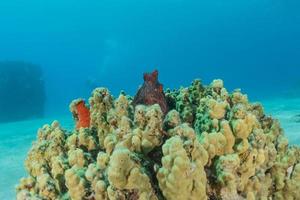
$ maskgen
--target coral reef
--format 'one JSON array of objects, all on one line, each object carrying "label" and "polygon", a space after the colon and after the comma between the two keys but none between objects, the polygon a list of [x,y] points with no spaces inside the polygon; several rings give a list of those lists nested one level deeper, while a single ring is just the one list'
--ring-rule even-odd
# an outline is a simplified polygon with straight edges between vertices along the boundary
[{"label": "coral reef", "polygon": [[44,83],[43,76],[43,72],[41,66],[29,63],[16,61],[5,61],[0,63],[0,122],[5,122],[21,120],[32,118],[42,117],[44,114],[44,106],[46,99]]},{"label": "coral reef", "polygon": [[165,95],[163,90],[163,86],[158,80],[158,71],[156,70],[151,73],[145,73],[144,76],[144,82],[142,86],[138,91],[133,101],[133,105],[137,105],[141,104],[144,105],[148,105],[159,104],[163,113],[166,114],[168,111],[168,107]]},{"label": "coral reef", "polygon": [[[38,132],[37,138],[29,152],[25,164],[29,176],[21,179],[17,189],[17,200],[35,199],[112,200],[214,200],[218,199],[231,200],[245,199],[250,200],[266,200],[270,199],[281,200],[299,200],[298,192],[300,188],[300,149],[296,146],[289,146],[288,142],[278,121],[264,114],[262,106],[256,103],[250,103],[246,95],[237,90],[230,93],[224,88],[222,80],[215,80],[208,86],[203,85],[200,80],[195,80],[189,87],[166,91],[167,106],[163,107],[157,101],[144,102],[148,97],[142,95],[142,88],[133,103],[131,96],[121,93],[118,98],[114,98],[106,88],[96,88],[89,100],[90,109],[87,108],[82,100],[75,100],[70,107],[76,121],[76,128],[70,132],[63,129],[56,120],[50,125],[44,125]],[[145,81],[157,82],[157,73],[145,76]],[[85,124],[87,115],[91,121]],[[83,108],[85,114],[79,114]],[[168,107],[170,111],[164,110]]]}]

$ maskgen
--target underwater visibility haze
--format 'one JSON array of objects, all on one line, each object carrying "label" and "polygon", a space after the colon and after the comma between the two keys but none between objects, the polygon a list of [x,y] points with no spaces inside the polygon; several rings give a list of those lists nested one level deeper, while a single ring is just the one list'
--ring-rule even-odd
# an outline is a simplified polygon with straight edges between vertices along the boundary
[{"label": "underwater visibility haze", "polygon": [[[69,1],[11,0],[0,2],[0,168],[4,170],[0,177],[0,199],[133,199],[267,199],[298,199],[294,192],[300,189],[300,152],[299,148],[300,138],[300,2],[296,0],[232,0],[228,1],[214,0],[151,0],[111,0]],[[173,181],[179,179],[182,188]],[[182,171],[176,172],[171,170],[178,167]],[[118,170],[121,165],[127,169]],[[255,103],[261,102],[263,107]]]}]

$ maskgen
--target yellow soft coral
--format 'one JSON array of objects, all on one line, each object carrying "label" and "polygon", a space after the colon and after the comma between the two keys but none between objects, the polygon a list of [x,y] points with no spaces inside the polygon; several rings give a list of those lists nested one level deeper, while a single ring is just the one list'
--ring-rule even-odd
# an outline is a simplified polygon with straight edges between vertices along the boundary
[{"label": "yellow soft coral", "polygon": [[91,127],[97,128],[97,132],[99,140],[99,144],[103,146],[104,139],[107,135],[112,129],[113,127],[110,126],[108,122],[107,115],[109,111],[113,106],[113,99],[108,89],[104,88],[96,88],[93,92],[91,97],[89,99],[90,107]]},{"label": "yellow soft coral", "polygon": [[137,190],[137,193],[140,200],[145,200],[149,199],[149,200],[153,199],[153,200],[157,199],[151,186],[149,177],[143,171],[138,163],[134,160],[134,156],[128,149],[124,148],[118,148],[114,150],[109,162],[109,167],[107,172],[108,174],[108,179],[111,184],[111,186],[119,190]]},{"label": "yellow soft coral", "polygon": [[227,200],[235,199],[239,199],[240,198],[237,192],[238,179],[237,170],[240,163],[240,160],[237,154],[230,154],[222,156],[216,160],[216,171],[217,179],[218,183],[222,186],[220,191],[221,193],[222,199]]},{"label": "yellow soft coral", "polygon": [[[183,200],[200,199],[207,199],[206,192],[206,178],[204,170],[204,166],[207,161],[207,159],[192,155],[190,159],[184,147],[184,143],[179,135],[169,138],[163,146],[163,151],[162,166],[159,170],[157,174],[157,178],[159,182],[159,185],[166,199],[170,200],[177,199]],[[206,152],[200,144],[199,144],[197,140],[193,141],[198,144],[192,145],[197,149],[193,150],[199,154],[202,151]]]},{"label": "yellow soft coral", "polygon": [[72,199],[73,200],[80,200],[84,199],[85,196],[86,198],[87,192],[86,188],[87,186],[87,182],[84,175],[85,175],[85,169],[83,168],[78,168],[74,166],[70,169],[69,169],[65,172],[66,184],[66,185],[69,190],[69,194]]},{"label": "yellow soft coral", "polygon": [[211,118],[216,119],[220,119],[224,118],[224,117],[226,113],[226,109],[228,105],[229,104],[225,101],[218,101],[213,99],[209,99],[208,101],[209,113]]}]

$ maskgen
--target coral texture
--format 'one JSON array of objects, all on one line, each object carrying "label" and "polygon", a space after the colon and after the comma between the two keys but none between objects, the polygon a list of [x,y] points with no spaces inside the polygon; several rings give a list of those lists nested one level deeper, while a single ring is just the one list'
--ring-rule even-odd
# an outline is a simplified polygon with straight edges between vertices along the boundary
[{"label": "coral texture", "polygon": [[[37,138],[29,152],[25,164],[29,176],[21,179],[17,189],[17,200],[33,199],[90,200],[200,200],[212,199],[236,200],[243,199],[252,200],[256,199],[263,200],[273,199],[278,200],[299,200],[300,180],[300,149],[296,146],[289,146],[278,121],[264,114],[262,106],[256,103],[250,103],[246,95],[242,94],[240,90],[236,90],[229,94],[224,87],[222,80],[214,80],[209,86],[203,86],[200,80],[195,80],[189,87],[165,91],[166,97],[170,110],[165,115],[159,103],[148,105],[141,101],[138,105],[132,103],[132,97],[122,93],[115,99],[106,88],[96,88],[89,99],[90,109],[90,123],[86,126],[77,125],[73,131],[69,132],[63,129],[56,120],[50,125],[44,125],[38,132]],[[82,100],[76,100],[70,106],[75,119],[81,122],[81,115],[79,111],[82,107],[86,108]],[[157,75],[145,75],[145,80],[157,80]],[[81,105],[79,110],[77,105]]]}]

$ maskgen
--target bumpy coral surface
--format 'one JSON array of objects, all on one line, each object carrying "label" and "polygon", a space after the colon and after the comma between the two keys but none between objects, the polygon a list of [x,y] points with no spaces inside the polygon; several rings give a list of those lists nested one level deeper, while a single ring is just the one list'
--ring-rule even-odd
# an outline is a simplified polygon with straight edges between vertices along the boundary
[{"label": "bumpy coral surface", "polygon": [[[79,200],[194,200],[218,199],[231,200],[243,199],[252,200],[257,199],[262,200],[275,199],[293,200],[300,199],[298,192],[300,188],[300,152],[299,147],[289,146],[278,121],[264,114],[262,106],[256,103],[249,103],[247,96],[237,90],[229,94],[223,86],[223,81],[215,80],[208,86],[203,86],[199,80],[195,80],[189,87],[165,91],[166,97],[170,111],[165,114],[159,104],[147,105],[136,105],[131,102],[133,98],[122,93],[115,99],[106,88],[95,88],[89,101],[90,126],[78,126],[71,132],[64,130],[56,120],[50,125],[44,125],[38,132],[37,138],[29,152],[25,164],[29,176],[21,179],[17,189],[17,200],[33,199],[40,200],[68,199]],[[71,109],[73,113],[78,101],[71,103]]]}]

